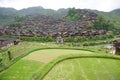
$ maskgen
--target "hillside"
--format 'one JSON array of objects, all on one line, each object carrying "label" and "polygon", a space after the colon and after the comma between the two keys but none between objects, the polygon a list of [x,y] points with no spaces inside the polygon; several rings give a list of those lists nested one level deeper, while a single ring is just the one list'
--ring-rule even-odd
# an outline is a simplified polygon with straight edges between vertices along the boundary
[{"label": "hillside", "polygon": [[[97,22],[103,24],[101,25],[97,26],[94,31],[93,28],[94,30],[94,26],[93,26],[97,20],[100,20],[96,18],[99,16],[95,13],[91,11],[82,9],[76,9],[72,8],[74,9],[69,10],[67,15],[65,15],[59,19],[55,19],[55,18],[51,16],[41,15],[43,14],[38,14],[32,15],[34,14],[24,16],[24,18],[20,17],[16,17],[16,20],[20,20],[19,21],[18,23],[10,24],[7,28],[3,28],[3,30],[1,30],[2,35],[7,35],[24,36],[32,37],[35,36],[46,36],[57,37],[57,35],[60,35],[68,37],[69,36],[89,36],[94,35],[92,36],[104,34],[106,33],[105,29],[104,31],[102,25],[104,25],[105,28],[104,29],[108,27],[109,26],[105,26],[106,24],[106,22],[105,20],[99,21]],[[97,31],[96,29],[99,27],[99,28]],[[22,19],[24,20],[21,20]],[[108,22],[107,24],[108,25]]]},{"label": "hillside", "polygon": [[116,9],[110,12],[120,15],[120,9]]},{"label": "hillside", "polygon": [[15,16],[16,17],[17,16],[21,16],[19,17],[23,16],[23,17],[27,15],[34,15],[39,14],[49,16],[51,16],[55,19],[59,19],[63,17],[65,15],[66,15],[68,10],[66,9],[60,9],[56,11],[51,9],[45,9],[39,6],[40,7],[32,7],[24,9],[18,10],[16,10],[12,8],[6,8],[0,7],[0,25],[4,24],[8,24],[16,22]]},{"label": "hillside", "polygon": [[120,13],[107,12],[99,12],[98,14],[102,16],[104,16],[105,19],[111,21],[113,24],[114,22],[114,24],[116,28],[120,28],[119,24],[120,26],[120,15],[117,14],[120,14]]},{"label": "hillside", "polygon": [[65,15],[66,15],[68,10],[63,8],[60,9],[56,11],[51,9],[44,9],[44,8],[40,6],[38,7],[32,7],[24,9],[19,10],[18,13],[20,15],[34,15],[39,14],[43,15],[50,16],[54,17],[54,19],[58,19]]},{"label": "hillside", "polygon": [[18,11],[13,8],[8,8],[0,7],[0,15],[11,15],[16,13]]},{"label": "hillside", "polygon": [[[17,10],[9,8],[1,8],[2,11],[0,17],[0,22],[2,26],[0,26],[0,35],[7,35],[22,36],[26,36],[30,37],[37,36],[47,36],[56,37],[61,34],[63,36],[67,36],[65,37],[72,36],[91,36],[102,35],[107,33],[107,31],[112,30],[112,32],[115,28],[119,28],[120,20],[120,16],[119,18],[118,14],[111,12],[102,12],[94,10],[84,9],[77,9],[73,8],[65,9],[60,9],[56,11],[54,10],[49,9],[45,9],[42,7],[30,7],[32,8],[28,8],[17,11]],[[12,13],[2,14],[6,12],[7,12],[7,11]],[[5,27],[3,26],[5,25]]]},{"label": "hillside", "polygon": [[[51,16],[55,19],[60,19],[64,16],[67,15],[68,9],[63,9],[65,8],[61,9],[57,10],[57,11],[50,9],[44,9],[44,8],[40,6],[38,7],[32,7],[20,10],[16,10],[12,8],[8,8],[0,7],[0,24],[6,24],[10,23],[15,22],[15,18],[13,17],[18,16],[33,15],[39,14],[49,16]],[[99,16],[99,14],[103,16],[108,20],[110,20],[114,22],[115,22],[116,26],[119,27],[120,18],[119,14],[120,16],[120,9],[116,9],[110,12],[102,12],[95,10],[90,10],[88,11],[92,11],[98,14]]]},{"label": "hillside", "polygon": [[[113,19],[116,25],[116,27],[117,25],[119,29],[120,27],[120,9],[116,9],[110,12],[112,15],[111,19]],[[115,16],[115,14],[116,14],[116,15]]]}]

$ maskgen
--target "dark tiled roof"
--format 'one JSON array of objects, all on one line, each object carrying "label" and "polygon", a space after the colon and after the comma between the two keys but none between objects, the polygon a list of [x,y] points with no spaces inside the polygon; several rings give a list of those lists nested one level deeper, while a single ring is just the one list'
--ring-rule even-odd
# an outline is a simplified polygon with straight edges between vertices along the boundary
[{"label": "dark tiled roof", "polygon": [[4,44],[1,44],[0,47],[1,48],[5,46],[7,46],[8,43],[16,41],[16,39],[12,38],[0,38],[0,41],[4,41]]},{"label": "dark tiled roof", "polygon": [[0,38],[0,40],[9,41],[15,41],[17,39],[11,38]]},{"label": "dark tiled roof", "polygon": [[2,44],[1,46],[0,44],[0,48],[5,47],[3,46],[7,46],[7,44]]}]

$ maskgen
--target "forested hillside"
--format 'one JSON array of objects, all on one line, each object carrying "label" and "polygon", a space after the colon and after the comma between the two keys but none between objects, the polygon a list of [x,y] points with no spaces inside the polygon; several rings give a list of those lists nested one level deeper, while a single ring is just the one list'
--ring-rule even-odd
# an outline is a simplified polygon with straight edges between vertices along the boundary
[{"label": "forested hillside", "polygon": [[22,16],[22,20],[24,16],[25,17],[27,15],[34,15],[39,14],[48,16],[52,16],[55,20],[57,19],[61,19],[63,16],[67,14],[68,10],[69,9],[60,9],[56,11],[51,9],[45,9],[41,7],[32,7],[20,10],[16,10],[12,8],[6,8],[0,7],[0,24],[7,24],[16,22],[16,17],[17,19],[20,18],[20,20]]},{"label": "forested hillside", "polygon": [[98,14],[103,16],[105,19],[110,21],[114,23],[117,28],[120,28],[119,24],[120,26],[120,12],[118,12],[114,11],[116,12],[112,11],[110,12],[98,12]]},{"label": "forested hillside", "polygon": [[[56,11],[51,9],[44,9],[44,8],[40,6],[38,7],[32,7],[20,10],[16,10],[12,8],[6,8],[0,7],[0,24],[7,24],[22,20],[24,19],[23,17],[27,15],[34,15],[39,14],[48,16],[52,16],[54,20],[55,18],[55,20],[57,19],[61,19],[65,16],[67,15],[69,9],[65,9],[63,8]],[[119,24],[120,26],[120,9],[115,9],[117,10],[114,10],[110,12],[103,12],[95,10],[90,10],[88,11],[92,11],[98,14],[98,15],[102,15],[105,19],[110,21],[114,23],[116,27],[120,27]],[[20,20],[18,20],[19,17]],[[16,18],[17,17],[17,20]]]},{"label": "forested hillside", "polygon": [[110,12],[120,15],[120,8],[118,9],[116,9]]}]

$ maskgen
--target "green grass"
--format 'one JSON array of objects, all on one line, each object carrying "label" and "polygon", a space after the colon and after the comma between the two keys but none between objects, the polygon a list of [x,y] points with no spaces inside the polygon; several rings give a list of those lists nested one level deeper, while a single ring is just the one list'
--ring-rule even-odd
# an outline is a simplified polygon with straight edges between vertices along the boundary
[{"label": "green grass", "polygon": [[[1,52],[0,53],[0,57],[4,58],[3,59],[2,63],[3,61],[3,66],[0,66],[0,72],[4,70],[8,67],[15,63],[15,62],[19,60],[23,57],[34,51],[38,50],[42,48],[52,48],[57,47],[58,49],[60,45],[58,45],[54,43],[46,43],[32,42],[22,42],[18,45],[16,45],[12,46],[5,50]],[[7,54],[7,53],[9,50],[12,54],[12,59],[13,57],[12,61],[9,61]]]},{"label": "green grass", "polygon": [[[48,43],[34,42],[23,42],[25,41],[22,42],[18,45],[16,45],[12,46],[0,53],[0,57],[4,58],[3,59],[2,63],[3,61],[3,66],[0,66],[0,72],[4,70],[19,60],[30,53],[37,50],[45,49],[56,48],[56,49],[59,48],[63,48],[68,49],[66,48],[73,49],[71,48],[77,49],[75,48],[79,49],[83,49],[85,50],[89,49],[87,50],[97,51],[97,49],[93,50],[95,49],[90,49],[94,47],[89,48],[91,47],[87,48],[89,47],[74,46],[69,43],[61,44],[56,44],[55,42],[53,43]],[[12,59],[13,57],[12,61],[9,61],[7,53],[9,50],[12,54]]]},{"label": "green grass", "polygon": [[[99,48],[103,48],[104,45],[96,46],[80,47],[82,46],[74,46],[69,43],[63,44],[58,44],[60,45],[53,43],[47,43],[31,42],[22,42],[18,45],[16,45],[11,47],[4,52],[2,53],[6,53],[8,50],[12,52],[13,56],[14,57],[12,61],[8,62],[8,64],[11,63],[16,63],[9,68],[0,74],[0,80],[18,80],[16,79],[23,80],[31,80],[32,77],[40,76],[40,78],[43,78],[51,68],[54,68],[54,64],[55,65],[59,62],[70,58],[68,57],[72,57],[71,58],[76,56],[77,58],[79,57],[88,53],[94,53],[89,51],[95,51],[95,53],[99,52],[97,51]],[[53,58],[57,58],[58,59],[54,61]],[[106,56],[107,55],[101,54],[100,55]],[[111,54],[110,56],[114,58],[113,54],[112,56]],[[96,55],[94,56],[98,55],[99,57],[99,54],[94,54]],[[63,57],[58,58],[60,57],[58,56],[63,56]],[[87,55],[90,56],[91,56],[91,54]],[[67,56],[67,58],[65,57],[64,56]],[[86,53],[85,54],[81,54],[84,53]],[[38,50],[40,51],[35,51]],[[113,63],[109,64],[110,65]],[[119,62],[118,64],[120,65]],[[2,68],[1,65],[0,67]],[[107,56],[109,56],[108,54]],[[56,80],[58,80],[57,78]],[[34,51],[36,52],[33,52]],[[27,57],[24,57],[25,56]],[[25,58],[22,58],[23,57]],[[19,62],[16,62],[17,61]],[[86,63],[87,65],[87,62]]]},{"label": "green grass", "polygon": [[25,57],[23,58],[19,61],[13,65],[5,71],[0,75],[0,80],[17,80],[15,79],[24,80],[29,80],[33,77],[33,73],[34,74],[40,69],[42,64],[40,63],[47,63],[51,61],[53,59],[59,56],[63,55],[74,54],[89,53],[94,53],[92,52],[80,50],[76,50],[72,49],[74,50],[66,49],[46,49],[44,50],[40,50],[33,52]]},{"label": "green grass", "polygon": [[120,75],[119,77],[120,71],[120,60],[107,59],[91,58],[80,58],[76,59],[72,59],[63,61],[54,66],[50,72],[42,79],[45,80],[120,80]]},{"label": "green grass", "polygon": [[37,70],[41,67],[42,63],[35,61],[25,60],[21,60],[19,61],[13,65],[5,71],[1,73],[0,78],[0,80],[18,80],[16,79],[21,80],[30,80],[33,74],[35,74]]},{"label": "green grass", "polygon": [[55,58],[57,58],[59,56],[73,54],[83,54],[88,53],[86,54],[90,53],[94,53],[93,52],[80,50],[76,50],[72,49],[74,50],[70,49],[43,49],[45,50],[40,50],[33,52],[22,59],[32,60],[37,61],[44,63],[47,63]]},{"label": "green grass", "polygon": [[[109,62],[110,59],[118,61],[116,62],[119,66],[120,64],[120,63],[117,62],[120,61],[120,57],[119,56],[104,54],[99,54],[95,53],[97,54],[73,54],[65,55],[58,57],[52,61],[47,64],[42,66],[40,70],[38,70],[38,71],[36,74],[35,73],[33,78],[39,80],[45,79],[44,78],[49,71],[51,71],[52,67],[53,69],[55,65],[59,64],[59,62],[61,62],[65,60],[74,59],[82,58],[86,60],[86,62],[83,64],[94,64],[91,62],[89,63],[89,61],[87,61],[87,58],[89,58],[93,59],[91,58],[95,59],[93,58],[100,59],[108,59]],[[111,63],[107,65],[109,66],[114,63],[110,62]],[[114,71],[119,71],[118,66],[117,69]],[[114,67],[113,64],[111,68]],[[55,79],[53,80],[57,80],[59,79]],[[95,65],[97,65],[96,63]]]}]

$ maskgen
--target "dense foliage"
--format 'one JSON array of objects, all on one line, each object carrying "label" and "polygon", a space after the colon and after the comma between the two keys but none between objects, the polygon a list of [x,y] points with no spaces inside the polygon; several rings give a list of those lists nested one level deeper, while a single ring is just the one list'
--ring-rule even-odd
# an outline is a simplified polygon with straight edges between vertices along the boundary
[{"label": "dense foliage", "polygon": [[112,39],[114,37],[111,33],[110,35],[107,35],[95,36],[86,37],[88,36],[81,36],[80,38],[80,36],[73,38],[75,37],[67,37],[65,38],[65,42],[85,42],[89,41],[87,42],[92,41],[105,40]]},{"label": "dense foliage", "polygon": [[19,28],[23,26],[19,23],[12,23],[14,24],[10,24],[9,27],[18,27]]},{"label": "dense foliage", "polygon": [[114,30],[115,28],[114,24],[111,22],[107,20],[102,16],[98,16],[98,17],[95,22],[93,26],[94,29],[97,29],[100,30],[98,29],[102,30],[100,29],[108,31],[110,30]]},{"label": "dense foliage", "polygon": [[118,14],[120,13],[114,13],[114,11],[111,12],[97,12],[98,15],[102,16],[108,21],[113,23],[115,27],[116,28],[120,28],[119,24],[120,26],[120,16]]},{"label": "dense foliage", "polygon": [[69,8],[69,10],[67,16],[64,18],[68,21],[77,20],[82,20],[80,19],[84,16],[81,14],[79,14],[77,13],[75,8]]},{"label": "dense foliage", "polygon": [[[95,41],[104,40],[104,41],[114,38],[114,34],[111,32],[109,33],[104,35],[90,36],[78,36],[74,37],[68,36],[70,37],[64,37],[64,42],[72,42],[77,43],[82,42],[80,43],[86,42]],[[31,37],[19,36],[15,36],[18,38],[24,41],[31,41],[44,42],[55,42],[56,40],[56,39],[49,36],[39,37],[33,36],[35,37]]]},{"label": "dense foliage", "polygon": [[31,37],[19,36],[21,37],[17,37],[24,41],[32,41],[45,42],[51,42],[55,41],[55,39],[49,36],[39,37],[34,36],[36,37]]},{"label": "dense foliage", "polygon": [[14,17],[15,21],[19,22],[25,20],[25,18],[26,17],[17,15]]}]

